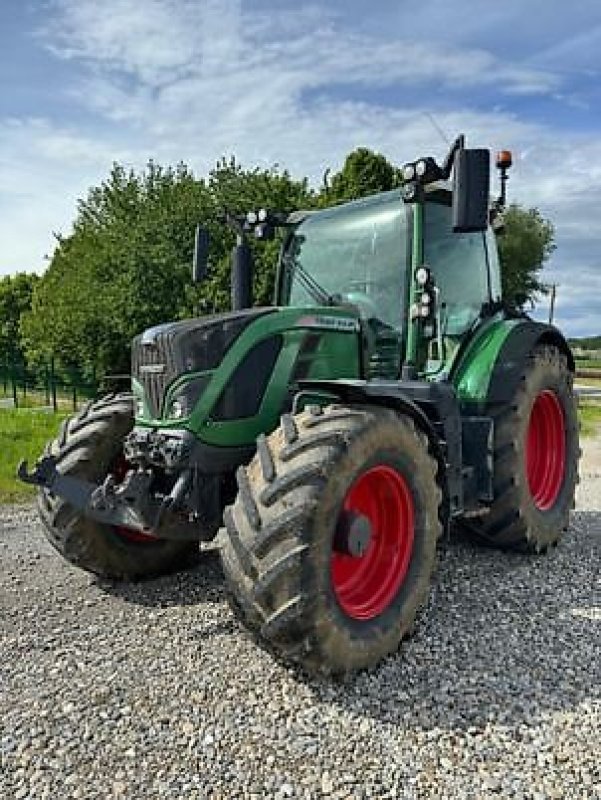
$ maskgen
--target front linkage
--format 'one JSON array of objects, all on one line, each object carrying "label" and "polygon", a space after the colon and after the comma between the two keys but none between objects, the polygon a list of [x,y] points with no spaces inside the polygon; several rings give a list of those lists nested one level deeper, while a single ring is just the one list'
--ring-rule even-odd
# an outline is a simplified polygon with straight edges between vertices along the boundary
[{"label": "front linkage", "polygon": [[[125,470],[121,481],[114,472],[109,472],[101,483],[97,484],[83,478],[61,473],[57,467],[57,457],[48,454],[37,462],[32,472],[28,471],[27,462],[22,460],[17,469],[18,477],[24,482],[59,496],[72,507],[87,517],[103,524],[122,528],[163,539],[179,541],[195,541],[213,536],[203,537],[202,532],[211,526],[202,525],[201,513],[185,502],[199,480],[192,459],[196,441],[188,431],[172,432],[168,436],[153,431],[135,430],[128,435],[123,444]],[[157,478],[150,459],[158,460],[177,475],[171,489],[162,493],[153,490]],[[211,476],[203,476],[205,483]]]},{"label": "front linkage", "polygon": [[170,494],[161,498],[153,496],[150,491],[153,475],[151,470],[130,470],[122,483],[117,483],[114,475],[109,474],[100,486],[81,479],[63,475],[57,470],[56,461],[52,456],[46,456],[39,461],[32,472],[28,472],[26,462],[22,461],[18,468],[18,477],[26,483],[37,486],[61,497],[75,509],[90,518],[107,525],[118,526],[165,539],[194,541],[199,539],[198,523],[186,522],[179,515],[175,521],[168,512],[176,509],[191,480],[191,469],[187,470],[181,474]]}]

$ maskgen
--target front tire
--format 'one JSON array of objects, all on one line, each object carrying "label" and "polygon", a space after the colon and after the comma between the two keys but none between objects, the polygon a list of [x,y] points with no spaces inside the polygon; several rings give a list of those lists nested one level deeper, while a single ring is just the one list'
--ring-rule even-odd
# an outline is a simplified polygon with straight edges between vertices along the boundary
[{"label": "front tire", "polygon": [[[64,500],[42,488],[38,494],[38,511],[49,542],[67,561],[89,572],[112,579],[136,579],[154,576],[172,571],[188,563],[198,550],[196,543],[166,541],[130,530],[100,523],[83,515]],[[123,458],[123,440],[133,427],[133,400],[130,394],[110,395],[88,404],[78,413],[65,420],[57,438],[48,444],[45,454],[55,457],[59,473],[100,484],[111,470],[115,474],[122,470]]]},{"label": "front tire", "polygon": [[494,455],[494,500],[487,515],[478,520],[469,520],[468,527],[477,537],[494,546],[537,554],[556,544],[569,525],[569,512],[573,509],[579,453],[577,409],[573,389],[573,377],[564,354],[554,346],[538,345],[526,360],[513,399],[503,407],[493,411],[495,426]]},{"label": "front tire", "polygon": [[429,453],[427,437],[408,418],[387,410],[333,406],[323,409],[316,405],[295,416],[284,414],[280,428],[268,437],[258,437],[257,454],[247,469],[238,469],[238,497],[225,514],[227,533],[222,543],[222,560],[234,611],[249,630],[271,650],[311,672],[343,673],[375,665],[388,654],[397,650],[403,637],[411,631],[418,610],[426,600],[436,560],[436,543],[442,531],[440,516],[442,494],[437,482],[437,463]]}]

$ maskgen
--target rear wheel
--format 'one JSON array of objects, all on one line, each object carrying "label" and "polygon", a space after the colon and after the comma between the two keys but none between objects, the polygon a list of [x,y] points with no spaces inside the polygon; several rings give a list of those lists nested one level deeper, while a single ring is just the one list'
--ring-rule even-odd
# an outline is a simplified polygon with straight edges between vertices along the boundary
[{"label": "rear wheel", "polygon": [[[167,541],[127,528],[103,524],[86,517],[61,498],[43,489],[38,494],[38,511],[49,541],[65,559],[85,570],[112,579],[132,579],[152,576],[171,571],[187,563],[199,549],[195,543]],[[55,457],[58,469],[61,473],[100,484],[110,472],[118,481],[124,479],[128,466],[123,454],[123,440],[133,426],[133,402],[130,393],[108,396],[89,404],[77,414],[65,420],[57,438],[47,446],[46,453]]]},{"label": "rear wheel", "polygon": [[494,475],[494,501],[488,514],[480,520],[469,521],[470,529],[488,542],[501,547],[529,552],[541,552],[557,542],[569,523],[569,512],[573,508],[579,455],[577,409],[572,387],[573,379],[564,354],[553,346],[538,346],[526,362],[512,402],[495,412]]},{"label": "rear wheel", "polygon": [[281,427],[270,436],[258,439],[256,456],[247,469],[238,469],[239,496],[225,514],[227,533],[222,542],[222,559],[234,610],[249,629],[275,652],[313,672],[343,673],[373,665],[398,648],[401,639],[410,632],[418,610],[427,597],[436,557],[436,543],[442,529],[439,514],[442,495],[436,479],[437,463],[428,451],[428,440],[409,419],[391,411],[332,406],[325,409],[313,407],[296,416],[284,415]]}]

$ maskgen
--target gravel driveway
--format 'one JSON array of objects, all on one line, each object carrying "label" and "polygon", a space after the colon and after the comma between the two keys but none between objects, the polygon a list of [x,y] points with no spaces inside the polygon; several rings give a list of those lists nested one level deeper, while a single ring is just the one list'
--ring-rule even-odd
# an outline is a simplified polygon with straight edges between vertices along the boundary
[{"label": "gravel driveway", "polygon": [[136,585],[104,584],[62,562],[45,542],[31,509],[4,508],[0,520],[0,589],[2,656],[0,667],[1,800],[28,798],[320,798],[598,798],[601,779],[599,754],[601,722],[600,682],[601,458],[586,455],[578,512],[564,541],[547,557],[525,557],[481,549],[457,537],[443,551],[431,605],[414,638],[379,668],[341,684],[304,679],[260,651],[235,625],[226,604],[217,554],[207,551],[198,567],[179,576]]}]

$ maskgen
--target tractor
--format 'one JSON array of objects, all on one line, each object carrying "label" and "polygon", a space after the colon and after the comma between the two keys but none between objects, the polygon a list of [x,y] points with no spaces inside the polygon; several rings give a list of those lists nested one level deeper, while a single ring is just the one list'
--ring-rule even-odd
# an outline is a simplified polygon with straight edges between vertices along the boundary
[{"label": "tractor", "polygon": [[[200,542],[217,542],[233,613],[270,652],[310,673],[342,674],[373,666],[399,647],[429,595],[440,541],[457,525],[488,545],[538,554],[557,544],[573,508],[579,454],[577,412],[573,389],[574,358],[559,329],[533,320],[502,294],[495,230],[501,225],[511,153],[503,151],[496,157],[502,183],[499,198],[490,200],[490,150],[468,148],[460,135],[441,164],[429,156],[404,165],[398,189],[324,209],[287,213],[262,209],[225,218],[237,233],[232,258],[232,311],[152,326],[132,341],[131,391],[101,397],[67,420],[31,472],[22,461],[18,476],[38,487],[38,512],[50,542],[71,564],[114,580],[141,579],[187,566],[200,550]],[[273,307],[253,307],[250,237],[271,238],[281,238]],[[197,281],[206,277],[209,243],[205,230],[197,228],[192,273]]]}]

